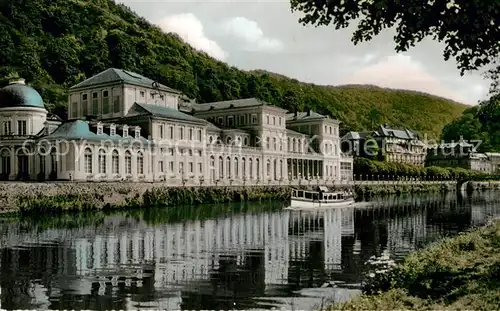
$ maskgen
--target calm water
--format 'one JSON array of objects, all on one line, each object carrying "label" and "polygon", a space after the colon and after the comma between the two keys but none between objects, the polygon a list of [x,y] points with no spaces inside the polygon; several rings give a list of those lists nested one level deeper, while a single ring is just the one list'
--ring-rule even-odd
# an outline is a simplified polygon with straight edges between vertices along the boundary
[{"label": "calm water", "polygon": [[[365,262],[369,257],[387,252],[399,260],[412,251],[448,235],[453,235],[468,228],[485,223],[489,218],[500,215],[499,192],[487,193],[459,199],[455,195],[445,196],[389,197],[372,202],[360,209],[331,210],[314,213],[283,211],[280,202],[261,204],[209,206],[185,209],[181,212],[164,209],[152,209],[144,212],[138,211],[109,215],[98,213],[82,216],[68,216],[34,219],[0,219],[0,269],[1,307],[7,309],[129,309],[142,308],[175,310],[214,309],[280,309],[311,310],[333,300],[342,300],[358,293]],[[327,281],[335,281],[335,287],[321,287]],[[227,212],[234,209],[246,208],[246,212]]]}]

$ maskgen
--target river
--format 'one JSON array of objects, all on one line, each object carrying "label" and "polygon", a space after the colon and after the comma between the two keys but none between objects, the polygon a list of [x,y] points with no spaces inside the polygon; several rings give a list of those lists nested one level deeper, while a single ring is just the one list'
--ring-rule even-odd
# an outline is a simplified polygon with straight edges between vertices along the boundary
[{"label": "river", "polygon": [[443,238],[485,223],[489,219],[500,215],[499,192],[485,192],[464,198],[455,194],[388,197],[377,199],[360,208],[334,209],[314,213],[294,212],[282,209],[284,202],[249,203],[168,209],[149,209],[107,214],[99,212],[83,215],[31,218],[0,218],[0,269],[1,309],[165,309],[169,310],[232,309],[266,309],[311,310],[333,301],[341,301],[358,294],[366,261],[373,255],[379,256],[386,252],[399,261],[410,252]]}]

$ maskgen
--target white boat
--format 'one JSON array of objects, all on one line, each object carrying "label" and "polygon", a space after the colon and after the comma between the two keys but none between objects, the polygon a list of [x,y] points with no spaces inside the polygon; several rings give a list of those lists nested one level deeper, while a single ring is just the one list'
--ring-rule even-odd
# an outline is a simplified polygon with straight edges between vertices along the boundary
[{"label": "white boat", "polygon": [[302,190],[296,189],[292,189],[291,202],[291,209],[301,208],[308,209],[336,207],[345,207],[350,205],[354,203],[354,196],[353,192],[349,191],[340,191],[334,192],[330,191],[327,187],[320,186],[317,191]]}]

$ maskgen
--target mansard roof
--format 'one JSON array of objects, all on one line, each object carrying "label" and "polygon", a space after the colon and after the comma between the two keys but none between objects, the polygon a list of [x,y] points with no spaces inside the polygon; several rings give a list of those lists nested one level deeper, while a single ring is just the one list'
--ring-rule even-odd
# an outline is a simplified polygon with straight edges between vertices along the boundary
[{"label": "mansard roof", "polygon": [[175,109],[154,105],[148,104],[140,104],[136,102],[130,109],[125,117],[142,116],[153,116],[160,117],[182,121],[193,122],[203,124],[207,124],[208,122],[204,120],[179,111]]},{"label": "mansard roof", "polygon": [[390,128],[390,127],[383,125],[381,125],[376,132],[377,132],[378,136],[385,137],[393,137],[401,139],[408,139],[406,140],[418,139],[419,135],[417,133],[407,129],[402,130]]},{"label": "mansard roof", "polygon": [[[90,128],[88,121],[78,120],[72,120],[64,123],[60,126],[52,133],[46,136],[41,137],[44,139],[57,140],[55,139],[66,140],[78,140],[101,141],[119,141],[123,142],[130,141],[135,141],[136,139],[132,136],[125,137],[117,135],[111,136],[105,133],[101,134],[94,133]],[[143,137],[139,137],[141,141],[147,144],[152,142]]]},{"label": "mansard roof", "polygon": [[[148,88],[153,88],[153,84],[157,82],[140,74],[129,71],[123,70],[124,69],[109,68],[71,87],[70,90],[84,88],[106,84],[116,82],[123,82],[123,83],[141,86]],[[157,85],[161,90],[180,94],[180,92],[164,85],[158,83]]]}]

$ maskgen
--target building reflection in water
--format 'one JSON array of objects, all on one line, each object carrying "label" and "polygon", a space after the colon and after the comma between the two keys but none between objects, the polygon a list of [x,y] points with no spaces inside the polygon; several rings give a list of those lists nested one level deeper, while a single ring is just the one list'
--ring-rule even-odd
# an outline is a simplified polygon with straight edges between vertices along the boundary
[{"label": "building reflection in water", "polygon": [[150,225],[144,219],[117,215],[106,217],[102,224],[68,229],[25,230],[17,223],[0,223],[0,285],[2,289],[2,304],[4,308],[51,309],[128,309],[137,307],[171,309],[241,309],[262,307],[257,298],[264,297],[293,296],[294,292],[303,288],[319,287],[325,282],[334,280],[339,287],[357,288],[366,268],[364,264],[369,257],[387,252],[399,258],[412,251],[447,234],[453,234],[473,225],[484,223],[485,219],[499,214],[496,197],[463,199],[434,197],[400,199],[392,204],[386,201],[374,202],[369,209],[331,209],[309,212],[282,211],[273,213],[238,214],[223,218],[156,225]]}]

